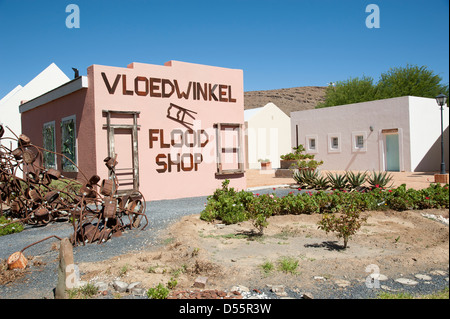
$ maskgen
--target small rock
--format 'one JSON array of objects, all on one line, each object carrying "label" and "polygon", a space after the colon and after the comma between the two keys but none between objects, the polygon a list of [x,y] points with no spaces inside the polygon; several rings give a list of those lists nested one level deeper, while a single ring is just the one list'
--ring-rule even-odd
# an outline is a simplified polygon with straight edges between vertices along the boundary
[{"label": "small rock", "polygon": [[317,280],[321,280],[326,281],[326,278],[325,278],[321,276],[314,276],[314,279]]},{"label": "small rock", "polygon": [[384,285],[379,286],[381,287],[381,289],[388,291],[394,292],[398,292],[399,290],[391,288],[391,287]]},{"label": "small rock", "polygon": [[447,274],[447,272],[446,271],[438,270],[434,270],[430,272],[430,274],[435,275],[446,276]]},{"label": "small rock", "polygon": [[204,277],[200,276],[198,277],[197,277],[195,281],[193,286],[199,288],[204,288],[206,287],[206,283],[208,279],[208,277]]},{"label": "small rock", "polygon": [[130,290],[130,291],[133,295],[138,296],[143,296],[146,292],[147,291],[143,288],[135,287]]},{"label": "small rock", "polygon": [[311,293],[307,292],[306,292],[302,294],[301,298],[304,299],[314,299],[313,295]]},{"label": "small rock", "polygon": [[225,227],[225,224],[215,224],[215,227],[219,229],[221,229]]},{"label": "small rock", "polygon": [[382,274],[375,274],[373,273],[369,275],[372,278],[370,279],[381,281],[387,281],[388,279],[388,277]]},{"label": "small rock", "polygon": [[248,287],[240,285],[238,285],[238,288],[240,292],[249,292],[250,290]]},{"label": "small rock", "polygon": [[415,276],[418,280],[419,279],[427,281],[431,281],[432,279],[433,278],[427,275],[420,274],[416,274]]},{"label": "small rock", "polygon": [[395,279],[395,282],[402,283],[400,284],[406,285],[413,286],[418,284],[418,282],[411,279],[403,278],[397,278],[399,279]]},{"label": "small rock", "polygon": [[138,286],[141,282],[132,282],[134,283],[130,283],[127,287],[127,291],[131,292],[131,290],[132,290]]},{"label": "small rock", "polygon": [[285,287],[282,285],[274,285],[271,287],[271,291],[275,293],[284,293],[285,291]]},{"label": "small rock", "polygon": [[99,282],[101,281],[94,283],[94,288],[95,286],[98,290],[99,291],[107,291],[108,289],[108,284],[104,282]]},{"label": "small rock", "polygon": [[335,284],[340,287],[342,288],[346,288],[346,287],[350,286],[351,283],[349,281],[345,280],[335,280]]},{"label": "small rock", "polygon": [[114,280],[112,284],[115,290],[120,293],[121,292],[126,292],[128,287],[128,284],[124,282],[119,280]]}]

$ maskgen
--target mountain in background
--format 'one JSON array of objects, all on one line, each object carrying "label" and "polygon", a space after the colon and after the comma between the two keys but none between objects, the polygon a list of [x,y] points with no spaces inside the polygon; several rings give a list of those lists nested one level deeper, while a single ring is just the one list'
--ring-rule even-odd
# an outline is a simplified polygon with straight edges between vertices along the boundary
[{"label": "mountain in background", "polygon": [[310,109],[314,109],[318,104],[324,101],[326,86],[322,87],[314,86],[307,86],[303,87],[297,87],[271,90],[257,91],[252,91],[244,92],[244,109],[250,109],[260,107],[262,107],[271,101],[289,116],[291,112]]}]

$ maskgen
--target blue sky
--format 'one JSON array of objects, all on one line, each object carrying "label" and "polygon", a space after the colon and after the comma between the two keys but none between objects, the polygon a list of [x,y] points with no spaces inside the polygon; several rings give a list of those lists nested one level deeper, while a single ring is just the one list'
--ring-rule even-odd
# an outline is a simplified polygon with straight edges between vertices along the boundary
[{"label": "blue sky", "polygon": [[[98,64],[123,67],[132,62],[160,64],[170,60],[175,60],[244,70],[244,91],[264,90],[302,86],[324,86],[328,83],[364,75],[373,77],[376,82],[381,74],[392,67],[407,66],[405,64],[424,65],[442,77],[444,83],[449,83],[449,0],[371,0],[367,1],[355,0],[165,0],[154,1],[134,0],[121,1],[89,0],[48,1],[43,0],[0,0],[0,98],[19,84],[24,85],[54,61],[71,79],[73,75],[72,67],[77,67],[84,76],[89,65]],[[72,3],[78,5],[80,12],[80,28],[66,28],[66,6]],[[378,5],[380,12],[380,28],[366,28],[366,7],[369,3]]]}]

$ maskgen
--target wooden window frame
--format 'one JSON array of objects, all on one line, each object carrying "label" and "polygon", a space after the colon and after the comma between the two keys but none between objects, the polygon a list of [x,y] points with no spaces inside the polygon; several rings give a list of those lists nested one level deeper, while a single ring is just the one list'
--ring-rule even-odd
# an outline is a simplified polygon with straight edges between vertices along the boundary
[{"label": "wooden window frame", "polygon": [[[243,144],[242,139],[243,133],[242,135],[243,124],[235,123],[215,123],[214,127],[216,131],[216,158],[217,168],[216,175],[221,175],[242,174],[245,172],[244,167]],[[238,146],[230,148],[223,148],[221,144],[222,144],[222,137],[221,133],[223,127],[229,127],[234,129],[238,128]],[[230,169],[224,170],[222,167],[222,154],[232,151],[230,152],[236,152],[238,157],[238,169]]]}]

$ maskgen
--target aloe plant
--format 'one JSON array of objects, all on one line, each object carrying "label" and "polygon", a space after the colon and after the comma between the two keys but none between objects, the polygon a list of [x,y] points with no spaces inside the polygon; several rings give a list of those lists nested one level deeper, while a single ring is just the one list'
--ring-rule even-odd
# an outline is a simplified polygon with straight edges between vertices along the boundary
[{"label": "aloe plant", "polygon": [[330,184],[328,179],[326,176],[320,175],[316,178],[315,183],[315,187],[316,189],[325,190],[329,188],[330,188]]},{"label": "aloe plant", "polygon": [[299,170],[303,172],[304,180],[305,183],[307,188],[315,188],[317,179],[318,179],[319,175],[318,171],[314,170]]},{"label": "aloe plant", "polygon": [[392,183],[388,186],[387,186],[391,181],[393,177],[392,174],[389,173],[385,171],[386,172],[377,172],[373,171],[371,175],[367,177],[367,181],[371,187],[372,188],[383,188],[390,187],[394,184]]},{"label": "aloe plant", "polygon": [[337,173],[333,174],[331,173],[327,173],[327,175],[329,182],[330,186],[334,189],[342,190],[346,188],[347,186],[347,181],[346,174],[341,174]]},{"label": "aloe plant", "polygon": [[294,171],[293,177],[297,184],[301,187],[303,187],[305,184],[305,178],[303,174],[303,170],[298,170]]},{"label": "aloe plant", "polygon": [[351,172],[353,171],[350,171],[346,172],[346,178],[348,183],[352,189],[357,189],[361,188],[362,184],[366,181],[367,175],[367,171],[363,173],[359,172],[357,173]]}]

